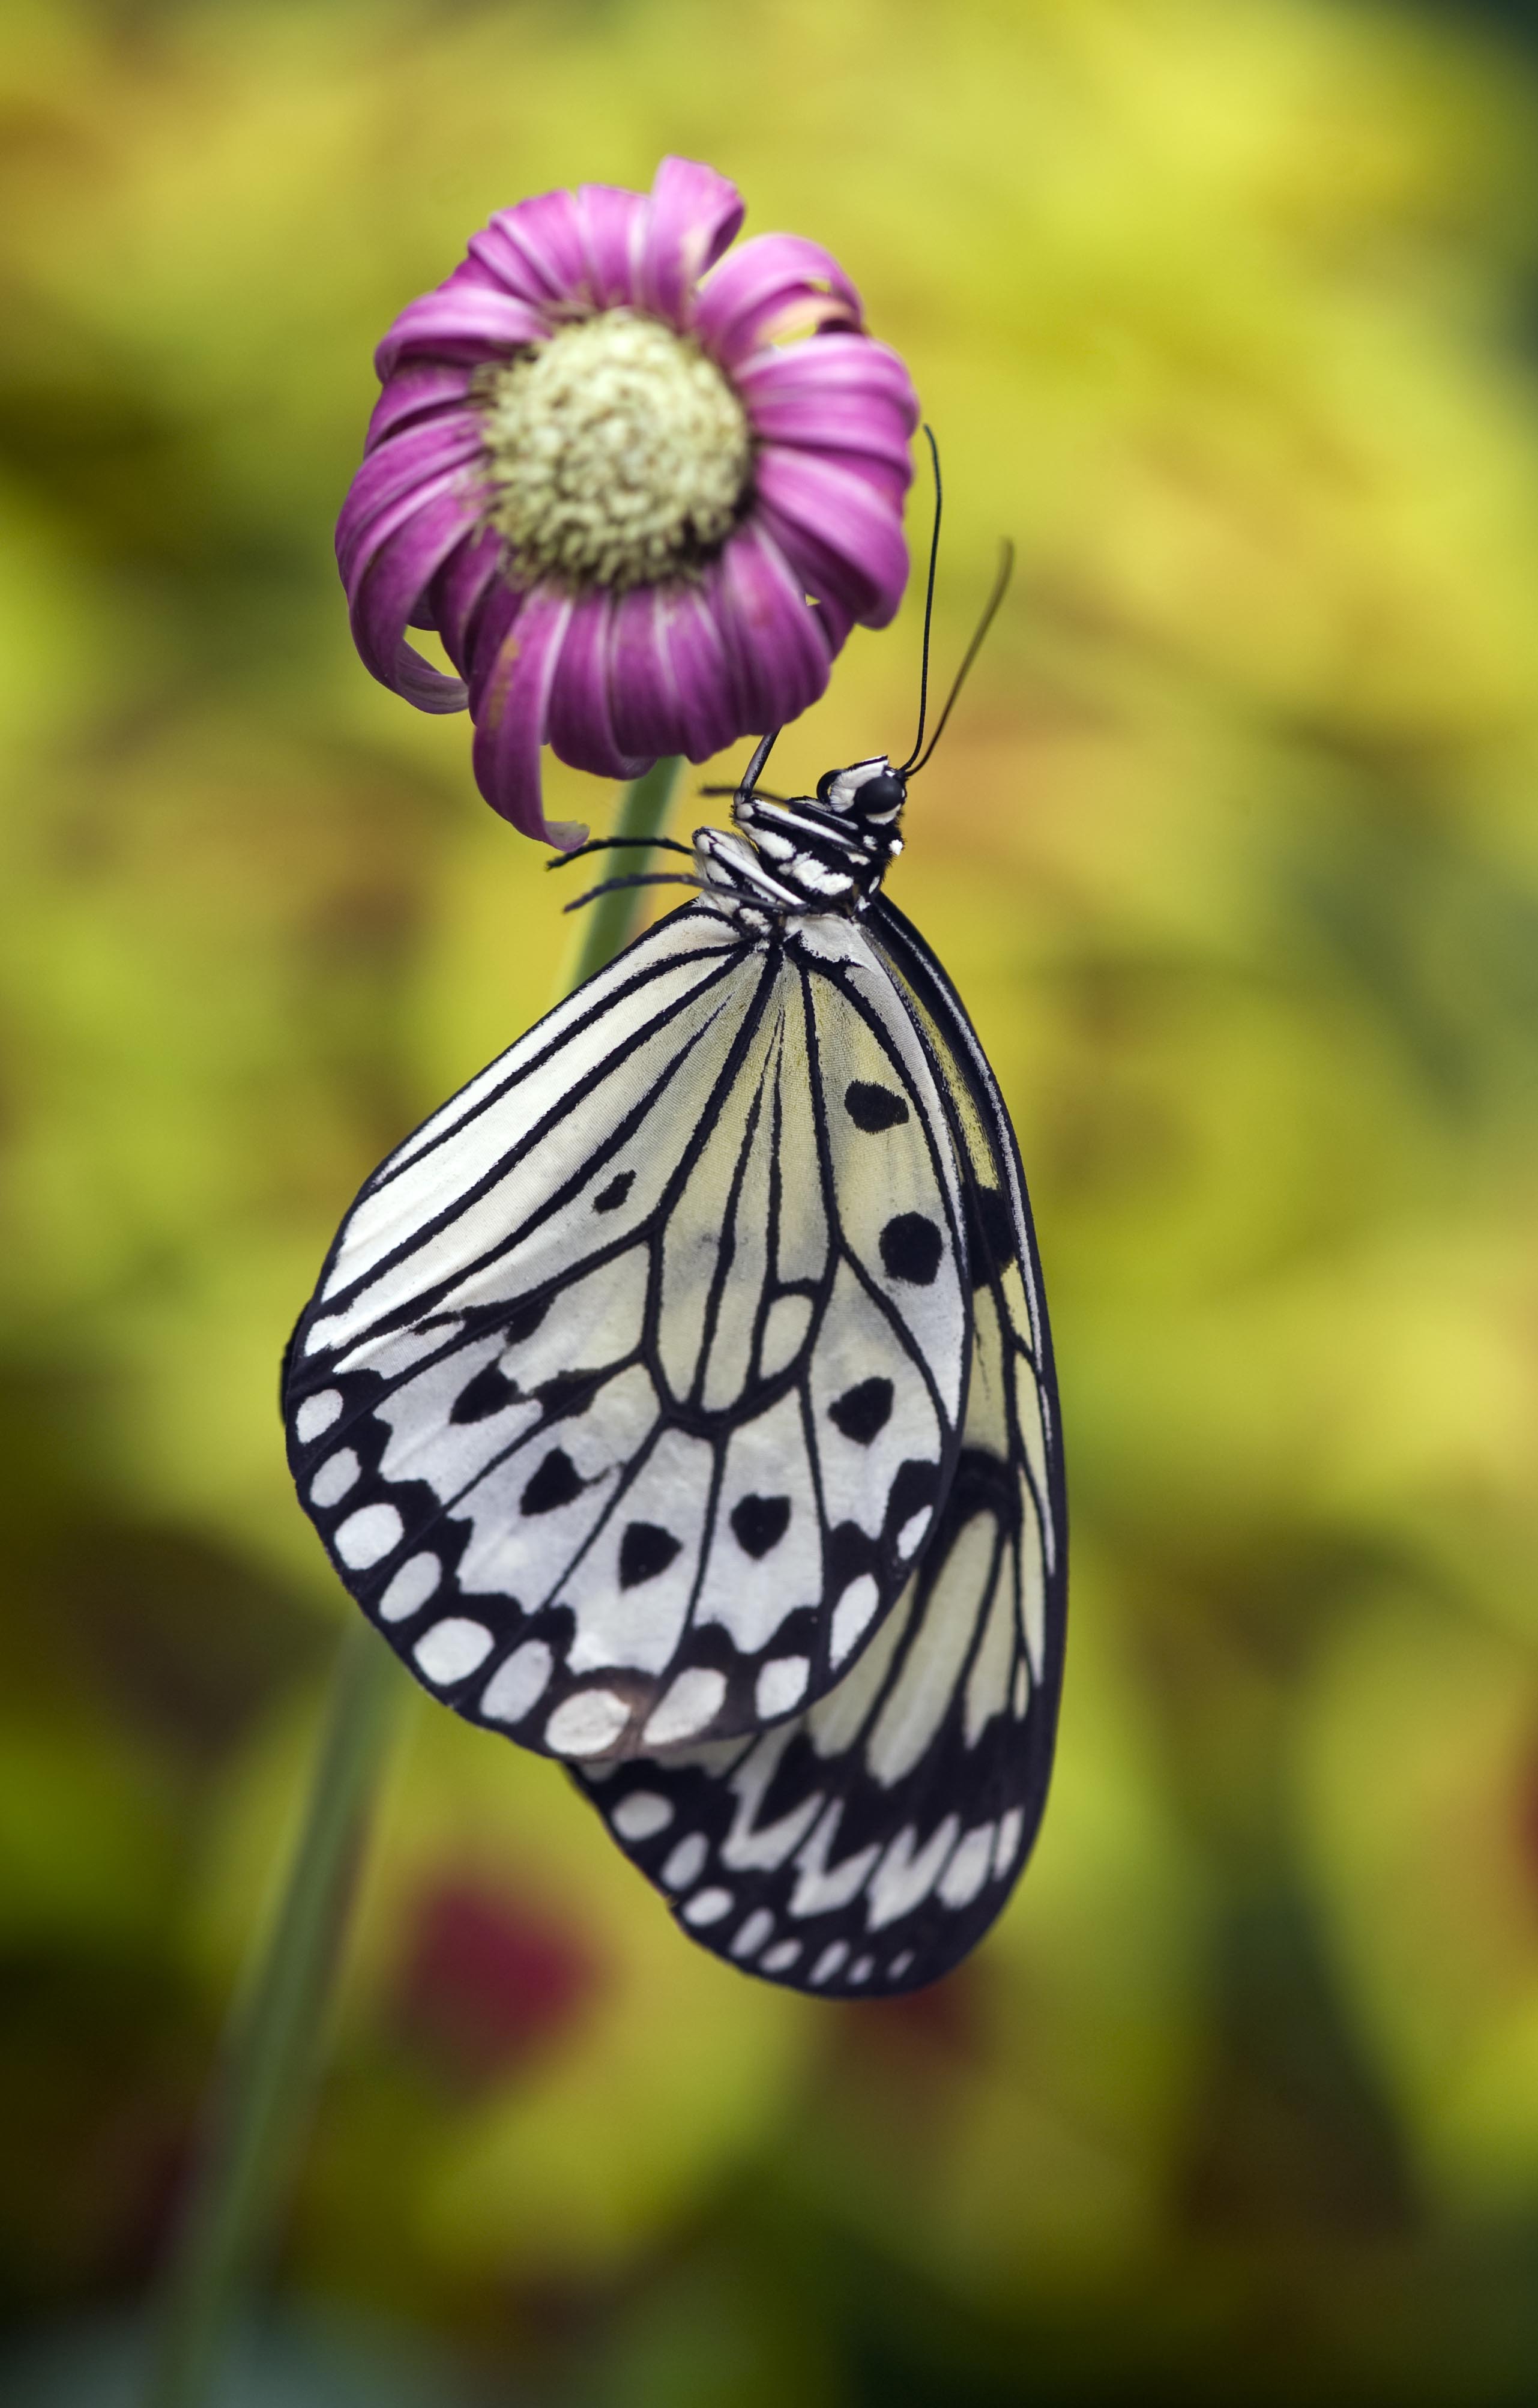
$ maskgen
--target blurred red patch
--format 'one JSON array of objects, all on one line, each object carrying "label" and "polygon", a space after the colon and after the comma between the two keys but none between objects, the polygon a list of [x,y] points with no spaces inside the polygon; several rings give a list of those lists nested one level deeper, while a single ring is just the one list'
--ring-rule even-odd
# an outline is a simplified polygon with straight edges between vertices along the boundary
[{"label": "blurred red patch", "polygon": [[513,1894],[450,1881],[432,1885],[419,1897],[399,1975],[395,2021],[404,2036],[454,2079],[480,2084],[502,2075],[571,2032],[601,1985],[601,1967],[583,1932]]}]

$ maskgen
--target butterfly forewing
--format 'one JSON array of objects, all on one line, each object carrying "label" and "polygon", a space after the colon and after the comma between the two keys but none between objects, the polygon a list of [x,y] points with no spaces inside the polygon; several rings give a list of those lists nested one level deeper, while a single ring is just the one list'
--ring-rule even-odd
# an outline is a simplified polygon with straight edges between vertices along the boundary
[{"label": "butterfly forewing", "polygon": [[874,1641],[939,1510],[956,1462],[970,1345],[963,1187],[930,1054],[861,928],[842,921],[765,937],[698,903],[664,921],[435,1114],[367,1182],[348,1217],[292,1347],[284,1392],[295,1477],[342,1578],[420,1677],[460,1711],[550,1753],[589,1761],[748,1732],[819,1696]]},{"label": "butterfly forewing", "polygon": [[672,1751],[581,1778],[620,1844],[665,1893],[690,1935],[738,1965],[792,1986],[853,1997],[920,1986],[958,1962],[997,1915],[1028,1854],[1045,1800],[1055,1733],[1064,1635],[1066,1529],[1056,1399],[1034,1238],[1012,1130],[990,1070],[955,992],[910,925],[883,901],[870,916],[877,966],[845,981],[844,1000],[877,1010],[884,978],[931,1061],[967,1221],[970,1375],[960,1448],[914,1577],[838,1681],[804,1712],[733,1746]]}]

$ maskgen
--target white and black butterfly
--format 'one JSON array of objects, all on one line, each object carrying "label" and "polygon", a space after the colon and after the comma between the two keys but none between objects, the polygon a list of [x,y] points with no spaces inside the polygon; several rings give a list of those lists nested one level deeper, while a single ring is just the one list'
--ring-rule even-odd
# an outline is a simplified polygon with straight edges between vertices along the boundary
[{"label": "white and black butterfly", "polygon": [[1038,1257],[1015,1141],[995,1081],[956,991],[911,924],[881,893],[907,790],[884,755],[825,776],[813,798],[769,797],[756,788],[769,738],[735,795],[733,832],[701,829],[692,851],[698,897],[653,926],[440,1110],[372,1175],[346,1217],[291,1346],[283,1391],[295,1479],[343,1582],[419,1679],[461,1714],[563,1760],[691,1936],[740,1968],[825,1996],[893,1993],[927,1984],[959,1961],[999,1913],[1032,1845],[1050,1775],[1063,1645],[1066,1526],[1057,1404]]}]

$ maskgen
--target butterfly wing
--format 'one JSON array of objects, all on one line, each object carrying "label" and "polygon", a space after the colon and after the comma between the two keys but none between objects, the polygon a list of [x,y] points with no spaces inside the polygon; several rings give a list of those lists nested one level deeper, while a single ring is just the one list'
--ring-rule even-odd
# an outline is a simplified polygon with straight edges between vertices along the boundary
[{"label": "butterfly wing", "polygon": [[1036,1244],[1013,1135],[993,1076],[955,990],[910,924],[883,900],[869,922],[892,990],[930,1054],[965,1199],[971,1318],[970,1370],[957,1466],[917,1571],[854,1668],[804,1713],[734,1746],[669,1752],[581,1780],[620,1844],[668,1897],[685,1930],[728,1960],[790,1986],[846,1997],[910,1989],[933,1980],[964,1957],[999,1913],[1028,1856],[1045,1802],[1056,1729],[1066,1612],[1066,1515],[1056,1395]]},{"label": "butterfly wing", "polygon": [[698,902],[661,922],[436,1113],[367,1182],[346,1218],[289,1353],[284,1393],[294,1474],[341,1578],[418,1677],[460,1712],[544,1751],[582,1761],[755,1730],[822,1693],[873,1639],[895,1602],[952,1477],[968,1368],[963,1198],[930,1059],[863,934],[845,922],[803,943],[751,932]]}]

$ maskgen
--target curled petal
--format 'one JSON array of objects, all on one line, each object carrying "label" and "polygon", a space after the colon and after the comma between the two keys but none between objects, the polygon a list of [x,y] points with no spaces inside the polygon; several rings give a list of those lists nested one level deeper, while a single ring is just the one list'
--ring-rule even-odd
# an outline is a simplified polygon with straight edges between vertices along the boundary
[{"label": "curled petal", "polygon": [[483,285],[452,280],[410,304],[395,320],[375,353],[375,367],[382,383],[403,362],[425,356],[472,366],[545,338],[549,329],[534,308],[522,299]]},{"label": "curled petal", "polygon": [[635,294],[638,305],[681,328],[689,323],[694,283],[720,256],[740,227],[745,210],[736,186],[706,165],[669,155],[660,163],[646,208],[638,251]]},{"label": "curled petal", "polygon": [[496,214],[469,242],[469,255],[520,299],[546,310],[552,305],[566,306],[582,289],[585,267],[583,231],[576,194],[564,189],[530,198]]},{"label": "curled petal", "polygon": [[527,599],[529,591],[508,580],[500,575],[488,589],[469,632],[467,652],[467,679],[471,719],[479,720],[483,694],[508,636]]},{"label": "curled petal", "polygon": [[558,756],[569,765],[603,776],[626,780],[640,775],[655,755],[632,756],[620,749],[611,711],[610,690],[611,626],[613,596],[603,591],[575,603],[550,695],[548,739]]},{"label": "curled petal", "polygon": [[577,197],[585,265],[585,288],[596,311],[626,305],[634,299],[637,253],[648,206],[644,196],[620,188],[591,184],[579,188]]},{"label": "curled petal", "polygon": [[460,497],[448,491],[421,506],[393,532],[371,547],[352,590],[350,616],[354,640],[362,659],[376,677],[424,709],[451,712],[466,707],[466,688],[457,678],[446,678],[403,642],[406,627],[416,613],[423,592],[447,556],[463,539],[468,523]]},{"label": "curled petal", "polygon": [[567,851],[583,840],[586,831],[568,823],[547,823],[543,813],[540,790],[540,756],[551,690],[573,609],[570,596],[540,585],[528,594],[512,629],[504,638],[481,693],[472,758],[478,786],[490,804],[524,833]]},{"label": "curled petal", "polygon": [[705,580],[729,663],[739,724],[743,732],[766,731],[799,715],[826,687],[830,659],[825,633],[780,548],[764,530],[749,521],[736,532]]},{"label": "curled petal", "polygon": [[431,591],[433,622],[439,633],[445,648],[462,677],[466,676],[478,622],[490,588],[498,574],[502,552],[501,540],[493,531],[485,531],[464,538],[438,570]]},{"label": "curled petal", "polygon": [[447,481],[480,484],[471,474],[482,450],[480,422],[471,412],[446,414],[402,432],[367,455],[354,478],[338,518],[336,541],[338,566],[345,582],[352,583],[358,552],[377,520],[404,502],[425,500]]},{"label": "curled petal", "polygon": [[424,360],[398,368],[386,383],[368,423],[365,443],[366,455],[410,425],[439,411],[452,411],[467,402],[474,371],[466,365]]},{"label": "curled petal", "polygon": [[765,235],[746,242],[716,269],[698,294],[694,312],[694,330],[723,365],[732,368],[762,344],[826,328],[861,325],[860,295],[829,252],[806,238],[783,235]]},{"label": "curled petal", "polygon": [[897,514],[865,480],[824,459],[771,445],[761,452],[755,470],[759,512],[808,591],[835,599],[865,625],[885,625],[896,613],[909,572],[907,552]]}]

